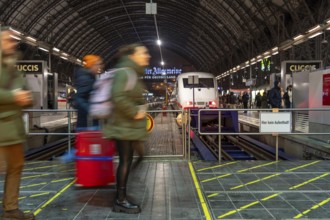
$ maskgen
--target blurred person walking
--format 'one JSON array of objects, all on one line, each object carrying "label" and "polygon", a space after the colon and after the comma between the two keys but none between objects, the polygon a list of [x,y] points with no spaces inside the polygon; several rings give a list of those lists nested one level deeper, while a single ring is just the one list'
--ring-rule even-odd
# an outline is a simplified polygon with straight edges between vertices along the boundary
[{"label": "blurred person walking", "polygon": [[87,55],[83,57],[84,67],[79,68],[75,75],[75,86],[77,91],[74,97],[74,105],[77,110],[77,131],[86,130],[92,125],[96,128],[98,125],[98,120],[93,120],[92,124],[88,124],[88,114],[90,105],[89,100],[91,92],[92,92],[94,83],[97,75],[102,73],[103,69],[103,61],[101,57],[96,55]]},{"label": "blurred person walking", "polygon": [[0,78],[0,154],[3,158],[6,166],[6,171],[4,183],[3,201],[2,205],[4,210],[3,215],[3,219],[31,220],[35,219],[34,215],[31,213],[26,214],[18,208],[18,200],[21,177],[24,164],[24,143],[26,139],[24,124],[22,117],[22,109],[31,105],[32,103],[32,96],[30,92],[23,90],[23,75],[17,71],[15,65],[18,58],[18,53],[16,52],[17,42],[13,37],[16,34],[9,29],[3,28],[0,35],[1,41],[1,46],[0,50],[1,54],[0,61],[1,61]]},{"label": "blurred person walking", "polygon": [[[146,112],[145,101],[143,97],[144,85],[140,78],[144,73],[144,68],[149,65],[150,56],[146,47],[141,44],[137,43],[120,48],[117,55],[118,61],[115,67],[119,70],[114,74],[112,92],[113,112],[110,118],[106,121],[103,129],[103,133],[106,138],[113,139],[115,140],[117,149],[119,156],[119,163],[116,176],[117,180],[117,190],[116,197],[113,208],[113,212],[121,212],[134,214],[141,211],[140,207],[132,202],[127,200],[126,194],[127,190],[127,182],[132,163],[134,150],[137,147],[141,146],[141,141],[145,140],[147,136],[146,125]],[[134,88],[128,90],[125,88],[130,77],[136,78]]]}]

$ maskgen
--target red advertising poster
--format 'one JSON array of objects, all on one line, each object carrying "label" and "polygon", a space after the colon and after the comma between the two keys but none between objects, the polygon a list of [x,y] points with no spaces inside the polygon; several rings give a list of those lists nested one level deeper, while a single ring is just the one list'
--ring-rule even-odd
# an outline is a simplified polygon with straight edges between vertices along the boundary
[{"label": "red advertising poster", "polygon": [[326,74],[323,74],[323,95],[322,93],[323,97],[322,100],[323,100],[322,104],[325,106],[330,106],[330,73]]}]

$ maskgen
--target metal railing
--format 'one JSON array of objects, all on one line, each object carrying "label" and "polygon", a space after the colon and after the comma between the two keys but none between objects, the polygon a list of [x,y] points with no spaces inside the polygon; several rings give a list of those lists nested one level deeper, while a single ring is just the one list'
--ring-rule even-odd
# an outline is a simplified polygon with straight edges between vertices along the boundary
[{"label": "metal railing", "polygon": [[[66,113],[67,121],[67,132],[31,132],[30,128],[27,131],[27,135],[32,136],[43,136],[45,135],[50,136],[54,135],[55,136],[68,136],[68,149],[69,153],[72,149],[71,138],[77,134],[71,131],[74,129],[73,118],[73,114],[77,111],[74,109],[27,109],[22,111],[28,116],[25,120],[27,128],[29,128],[30,115],[34,113],[40,113],[40,115],[47,113],[57,114],[60,113]],[[157,130],[157,126],[164,126],[159,128],[160,131],[163,128],[165,132],[169,132],[169,134],[157,134],[160,139],[160,146],[171,145],[175,145],[172,143],[168,144],[171,140],[167,140],[170,141],[165,143],[165,138],[161,139],[162,136],[167,135],[167,137],[172,138],[177,135],[180,136],[178,130],[174,129],[178,127],[175,123],[175,119],[174,115],[183,114],[183,111],[179,110],[149,110],[146,112],[154,116],[160,114],[159,119],[157,119],[157,123],[154,123],[154,130]],[[179,150],[177,154],[169,155],[165,151],[163,155],[152,155],[148,157],[164,157],[168,158],[173,157],[179,157],[186,158],[186,154],[187,150],[185,132],[183,132],[181,137],[180,137],[182,146],[182,150]],[[151,146],[156,144],[149,141],[156,141],[158,138],[151,134],[145,143]],[[162,114],[167,114],[172,117],[166,117]],[[182,128],[185,131],[186,125],[184,124]],[[35,117],[40,117],[39,115]],[[62,115],[65,116],[65,114]]]},{"label": "metal railing", "polygon": [[[276,137],[276,142],[275,146],[276,154],[276,162],[278,159],[278,139],[279,135],[329,135],[330,132],[309,132],[305,133],[299,132],[292,132],[292,120],[290,124],[291,132],[283,132],[279,131],[273,132],[260,132],[260,126],[262,126],[259,121],[259,132],[221,132],[221,112],[229,111],[240,112],[244,112],[250,111],[259,112],[259,119],[262,112],[280,113],[281,112],[290,112],[292,118],[292,112],[311,111],[330,111],[330,109],[324,108],[292,108],[290,109],[200,109],[198,112],[198,133],[201,135],[218,135],[219,144],[218,142],[219,147],[218,151],[219,153],[218,158],[219,156],[219,162],[221,162],[221,136],[224,135],[261,135],[270,134]],[[218,132],[203,132],[201,128],[201,112],[218,112]],[[188,150],[190,145],[188,142]],[[190,155],[190,153],[187,154]],[[190,132],[190,127],[189,130]]]}]

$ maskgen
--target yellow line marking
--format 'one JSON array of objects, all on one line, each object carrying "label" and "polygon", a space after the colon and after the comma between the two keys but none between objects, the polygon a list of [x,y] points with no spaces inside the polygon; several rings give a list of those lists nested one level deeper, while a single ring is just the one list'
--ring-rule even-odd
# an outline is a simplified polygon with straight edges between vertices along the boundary
[{"label": "yellow line marking", "polygon": [[295,186],[288,188],[291,189],[289,190],[294,189],[307,184],[321,178],[329,175],[329,173],[326,173],[322,175],[306,181],[302,183]]},{"label": "yellow line marking", "polygon": [[248,182],[248,183],[243,184],[230,188],[230,190],[241,188],[245,186],[250,185],[255,183],[260,182],[264,180],[265,180],[281,175],[281,173],[276,173],[278,174],[274,174],[269,176],[263,177],[263,178]]},{"label": "yellow line marking", "polygon": [[43,209],[48,205],[59,196],[72,185],[74,184],[76,180],[75,179],[67,185],[61,190],[51,198],[38,209],[33,213],[35,216],[39,214],[42,210]]},{"label": "yellow line marking", "polygon": [[275,193],[277,194],[273,194],[267,197],[261,199],[262,201],[266,201],[275,197],[279,196],[281,193]]},{"label": "yellow line marking", "polygon": [[303,217],[303,215],[304,215],[315,209],[319,208],[330,201],[330,198],[328,198],[326,199],[311,207],[311,208],[306,210],[299,214],[293,217],[295,219],[297,219]]},{"label": "yellow line marking", "polygon": [[40,163],[44,163],[47,161],[34,161],[32,162],[25,162],[25,165],[35,164]]},{"label": "yellow line marking", "polygon": [[198,169],[197,172],[198,172],[211,169],[216,168],[217,168],[221,167],[226,166],[237,163],[238,162],[231,162],[223,164],[210,167],[202,168],[203,169]]},{"label": "yellow line marking", "polygon": [[47,183],[48,182],[43,182],[41,183],[33,184],[22,186],[21,185],[20,189],[31,187],[43,185],[46,185]]},{"label": "yellow line marking", "polygon": [[264,164],[259,165],[249,168],[236,171],[238,173],[239,173],[251,170],[262,167],[277,163],[279,162],[277,161],[273,162],[272,162]]},{"label": "yellow line marking", "polygon": [[204,214],[206,218],[206,220],[210,220],[212,219],[210,214],[208,206],[204,198],[203,193],[201,189],[197,178],[192,164],[191,162],[188,162],[190,171],[195,187],[201,204]]},{"label": "yellow line marking", "polygon": [[36,197],[44,195],[48,195],[50,193],[48,192],[43,192],[45,193],[34,194],[29,197],[31,198]]},{"label": "yellow line marking", "polygon": [[48,166],[39,167],[24,169],[23,172],[33,170],[42,169],[54,167],[58,166],[62,166],[60,165],[50,165]]},{"label": "yellow line marking", "polygon": [[218,179],[229,176],[233,175],[231,174],[225,174],[215,177],[207,179],[201,181],[202,183],[207,182]]},{"label": "yellow line marking", "polygon": [[209,198],[219,195],[219,193],[214,193],[207,196]]},{"label": "yellow line marking", "polygon": [[198,161],[194,161],[193,164],[195,164],[203,161],[201,160],[196,160]]},{"label": "yellow line marking", "polygon": [[51,183],[54,183],[64,181],[75,179],[72,177],[70,178],[65,178],[51,181]]},{"label": "yellow line marking", "polygon": [[[257,204],[261,202],[257,201],[256,201],[251,203],[250,203],[235,210],[232,210],[220,216],[218,216],[218,218],[222,218],[236,213],[247,208]],[[278,196],[283,193],[275,193],[277,194],[272,194],[269,196],[265,197],[259,200],[264,201],[265,201],[273,198]],[[309,181],[305,181],[304,183],[308,182],[309,183],[315,181],[320,178],[328,175],[328,173],[325,174],[327,175],[323,174],[321,175],[312,179]],[[292,187],[290,188],[298,188],[305,184],[298,184]],[[304,215],[302,214],[300,214],[295,217],[299,218]],[[329,199],[330,201],[330,198]],[[300,217],[297,217],[298,216]]]},{"label": "yellow line marking", "polygon": [[306,167],[307,166],[309,166],[319,162],[322,162],[320,161],[315,161],[313,162],[299,166],[291,169],[286,170],[283,172],[291,172],[291,171]]},{"label": "yellow line marking", "polygon": [[217,217],[218,218],[223,218],[227,216],[231,215],[243,210],[248,208],[252,206],[261,203],[258,201],[254,201],[256,202],[253,202],[244,206],[241,207],[236,210],[233,210],[226,213],[222,215]]}]

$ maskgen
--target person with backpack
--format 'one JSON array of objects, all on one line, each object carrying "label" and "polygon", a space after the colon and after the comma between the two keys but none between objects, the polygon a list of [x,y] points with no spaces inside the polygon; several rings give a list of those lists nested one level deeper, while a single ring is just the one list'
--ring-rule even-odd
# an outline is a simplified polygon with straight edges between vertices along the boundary
[{"label": "person with backpack", "polygon": [[292,85],[289,85],[286,90],[286,91],[283,95],[283,97],[285,108],[292,108]]},{"label": "person with backpack", "polygon": [[[106,138],[115,140],[117,150],[119,157],[119,163],[116,175],[116,197],[113,208],[113,212],[121,212],[133,214],[141,212],[140,207],[132,202],[127,200],[126,194],[127,190],[127,182],[133,159],[134,148],[147,138],[146,123],[147,125],[146,115],[145,100],[143,96],[144,84],[140,78],[144,75],[144,68],[149,65],[150,56],[147,48],[143,45],[139,43],[132,44],[119,49],[117,56],[118,61],[114,68],[118,68],[113,77],[113,81],[111,91],[111,98],[113,106],[111,115],[106,121],[102,129],[103,134]],[[136,78],[134,86],[130,89],[126,89],[128,84],[129,78]]]},{"label": "person with backpack", "polygon": [[83,130],[87,130],[89,126],[93,126],[98,127],[98,120],[93,120],[92,124],[88,123],[89,118],[88,118],[90,103],[89,101],[90,95],[93,90],[93,85],[96,80],[96,76],[103,71],[103,59],[99,56],[90,54],[83,57],[84,66],[78,69],[75,74],[75,86],[77,91],[74,97],[75,108],[77,109],[77,119],[76,130],[79,131]]}]

